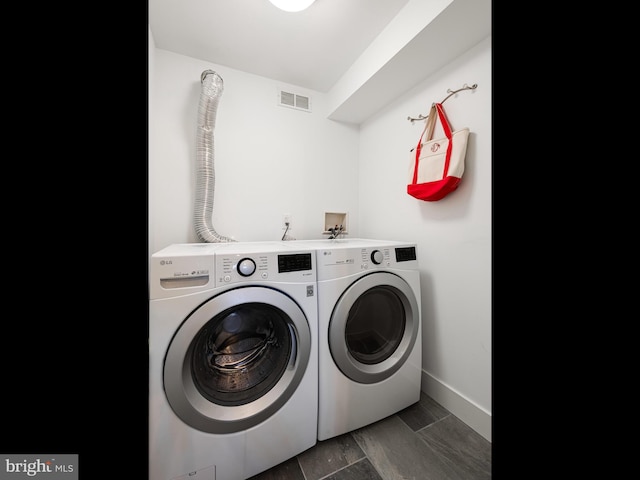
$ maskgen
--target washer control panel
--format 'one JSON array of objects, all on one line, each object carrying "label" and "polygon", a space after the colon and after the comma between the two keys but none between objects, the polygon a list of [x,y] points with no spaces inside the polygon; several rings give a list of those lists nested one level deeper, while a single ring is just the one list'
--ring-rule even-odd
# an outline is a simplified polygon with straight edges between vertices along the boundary
[{"label": "washer control panel", "polygon": [[226,254],[217,253],[215,258],[216,270],[216,285],[226,285],[240,282],[253,281],[283,281],[302,282],[315,281],[315,256],[313,252],[278,253],[272,252],[265,253],[252,253],[246,254],[242,253]]}]

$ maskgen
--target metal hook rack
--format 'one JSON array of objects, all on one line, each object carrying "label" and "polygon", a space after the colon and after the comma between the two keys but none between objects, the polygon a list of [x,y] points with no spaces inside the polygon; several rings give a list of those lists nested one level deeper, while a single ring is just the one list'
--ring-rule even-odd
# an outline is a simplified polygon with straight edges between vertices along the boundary
[{"label": "metal hook rack", "polygon": [[[473,90],[477,88],[477,83],[472,85],[473,86],[469,86],[465,83],[462,88],[453,91],[449,89],[447,91],[448,95],[439,103],[443,103],[449,98],[453,95],[463,90]],[[420,120],[424,120],[429,116],[425,116],[421,114],[418,114],[420,115],[416,118],[409,116],[406,119],[412,122]]]}]

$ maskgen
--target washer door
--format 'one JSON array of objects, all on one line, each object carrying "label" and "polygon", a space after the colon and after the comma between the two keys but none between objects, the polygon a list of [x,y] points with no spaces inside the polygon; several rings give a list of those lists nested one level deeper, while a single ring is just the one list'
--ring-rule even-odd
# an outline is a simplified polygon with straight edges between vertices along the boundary
[{"label": "washer door", "polygon": [[334,361],[339,369],[348,377],[354,381],[366,384],[377,383],[389,377],[402,367],[411,353],[417,339],[420,318],[417,301],[411,288],[405,280],[391,272],[375,272],[362,277],[349,286],[338,300],[332,314],[329,326],[329,347]]},{"label": "washer door", "polygon": [[205,302],[186,318],[171,341],[166,355],[164,369],[164,385],[168,401],[175,413],[189,426],[208,433],[231,433],[246,430],[270,417],[292,396],[302,379],[308,363],[311,349],[311,332],[306,316],[297,303],[284,293],[269,287],[242,287],[221,293]]}]

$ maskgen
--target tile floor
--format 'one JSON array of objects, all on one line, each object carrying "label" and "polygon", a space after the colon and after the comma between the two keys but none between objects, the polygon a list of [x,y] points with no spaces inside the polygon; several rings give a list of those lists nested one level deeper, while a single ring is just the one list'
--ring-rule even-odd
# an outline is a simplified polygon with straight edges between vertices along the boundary
[{"label": "tile floor", "polygon": [[492,452],[491,443],[428,396],[422,393],[420,401],[396,414],[357,430],[334,438],[319,442],[315,446],[291,459],[249,479],[252,480],[480,480],[491,479]]}]

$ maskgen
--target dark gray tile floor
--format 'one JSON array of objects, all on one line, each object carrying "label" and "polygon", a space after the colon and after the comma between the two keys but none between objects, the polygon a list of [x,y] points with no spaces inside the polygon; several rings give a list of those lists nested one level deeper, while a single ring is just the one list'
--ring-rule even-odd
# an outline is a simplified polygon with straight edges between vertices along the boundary
[{"label": "dark gray tile floor", "polygon": [[320,441],[313,447],[287,461],[251,478],[251,480],[478,480],[491,479],[492,452],[491,443],[428,396],[423,393],[419,402],[389,417],[357,430],[328,440]]}]

